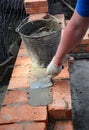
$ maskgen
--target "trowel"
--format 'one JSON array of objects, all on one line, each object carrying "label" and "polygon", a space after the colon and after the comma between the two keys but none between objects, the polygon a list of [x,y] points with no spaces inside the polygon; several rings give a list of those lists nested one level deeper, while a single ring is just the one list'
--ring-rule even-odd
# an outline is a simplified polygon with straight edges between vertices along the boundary
[{"label": "trowel", "polygon": [[41,77],[33,82],[30,82],[30,88],[32,89],[45,88],[52,86],[53,82],[52,84],[52,80],[50,76],[44,77],[46,76],[42,77]]}]

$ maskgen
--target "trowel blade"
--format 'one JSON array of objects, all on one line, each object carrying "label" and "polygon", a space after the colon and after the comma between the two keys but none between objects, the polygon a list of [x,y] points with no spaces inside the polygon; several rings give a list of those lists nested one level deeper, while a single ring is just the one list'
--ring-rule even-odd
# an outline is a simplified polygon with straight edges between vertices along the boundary
[{"label": "trowel blade", "polygon": [[41,88],[45,88],[49,87],[53,85],[51,77],[47,76],[48,77],[43,76],[45,77],[40,78],[33,82],[30,82],[30,88],[33,89]]},{"label": "trowel blade", "polygon": [[29,104],[32,106],[45,106],[51,103],[52,103],[53,98],[52,97],[52,93],[50,88],[44,88],[34,89],[30,89],[29,87]]}]

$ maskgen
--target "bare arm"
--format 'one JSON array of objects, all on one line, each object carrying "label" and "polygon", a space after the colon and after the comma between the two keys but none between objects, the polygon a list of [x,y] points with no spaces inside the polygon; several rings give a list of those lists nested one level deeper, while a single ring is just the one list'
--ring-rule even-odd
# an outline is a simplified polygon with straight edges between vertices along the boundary
[{"label": "bare arm", "polygon": [[88,28],[89,24],[89,17],[82,17],[75,11],[77,10],[75,10],[73,15],[70,21],[65,29],[64,34],[63,32],[63,36],[61,40],[56,53],[54,57],[54,63],[58,65],[62,63],[62,60],[69,51],[75,46],[79,43],[80,43]]}]

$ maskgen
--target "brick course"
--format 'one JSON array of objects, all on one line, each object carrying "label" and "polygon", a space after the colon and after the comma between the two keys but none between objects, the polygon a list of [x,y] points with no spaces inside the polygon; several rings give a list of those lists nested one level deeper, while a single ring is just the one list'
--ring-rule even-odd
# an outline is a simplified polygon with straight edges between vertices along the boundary
[{"label": "brick course", "polygon": [[0,130],[24,130],[22,129],[27,130],[46,130],[46,123],[38,122],[31,122],[27,123],[23,123],[15,124],[17,123],[12,124],[2,125],[0,125]]},{"label": "brick course", "polygon": [[8,91],[4,99],[3,105],[6,105],[16,103],[24,103],[25,101],[25,104],[28,100],[27,94],[26,91],[22,90],[24,91],[20,90],[15,90],[13,91]]},{"label": "brick course", "polygon": [[52,87],[53,93],[53,100],[52,104],[49,104],[48,106],[48,110],[50,118],[55,119],[59,119],[57,120],[62,119],[71,119],[71,98],[69,81],[67,80],[58,80],[60,81],[56,81],[54,84],[53,89]]},{"label": "brick course", "polygon": [[15,105],[17,104],[11,106],[7,106],[3,107],[1,111],[0,112],[0,124],[4,124],[16,122],[32,121],[42,121],[40,122],[44,121],[42,122],[47,122],[47,108],[43,106],[43,107],[41,106],[37,107],[33,107],[27,104],[22,104],[24,105],[19,104]]}]

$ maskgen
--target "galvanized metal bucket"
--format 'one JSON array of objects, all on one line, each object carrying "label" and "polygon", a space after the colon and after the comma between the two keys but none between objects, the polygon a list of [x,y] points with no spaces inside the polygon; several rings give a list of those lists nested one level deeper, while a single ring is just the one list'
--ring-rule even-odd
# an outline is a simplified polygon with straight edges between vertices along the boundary
[{"label": "galvanized metal bucket", "polygon": [[47,67],[47,66],[55,54],[56,51],[60,40],[61,35],[61,31],[62,27],[60,21],[55,17],[51,15],[47,14],[44,17],[44,15],[41,17],[37,17],[37,15],[35,19],[35,17],[30,17],[30,16],[23,20],[20,24],[16,29],[16,30],[20,35],[24,43],[32,62],[36,62],[37,64],[42,65],[45,67]]}]

